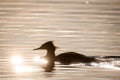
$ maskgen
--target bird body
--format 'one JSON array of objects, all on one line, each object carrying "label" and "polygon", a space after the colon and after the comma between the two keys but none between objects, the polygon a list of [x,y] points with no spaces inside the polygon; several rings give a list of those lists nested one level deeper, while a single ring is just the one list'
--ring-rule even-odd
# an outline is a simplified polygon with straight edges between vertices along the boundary
[{"label": "bird body", "polygon": [[74,52],[64,52],[66,53],[62,53],[58,55],[57,54],[55,61],[60,63],[66,65],[77,63],[88,63],[92,62],[97,61],[96,59],[92,57],[88,57],[82,54],[81,54]]}]

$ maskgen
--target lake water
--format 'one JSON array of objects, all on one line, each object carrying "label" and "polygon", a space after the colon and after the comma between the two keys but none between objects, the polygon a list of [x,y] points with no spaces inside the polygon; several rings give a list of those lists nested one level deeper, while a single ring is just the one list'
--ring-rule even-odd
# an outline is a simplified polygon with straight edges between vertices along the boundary
[{"label": "lake water", "polygon": [[97,64],[98,63],[92,63],[90,67],[83,64],[61,65],[56,64],[54,72],[46,72],[40,67],[40,63],[36,62],[34,58],[45,55],[46,51],[33,51],[34,48],[38,47],[42,44],[47,41],[53,40],[55,45],[59,47],[56,51],[56,55],[57,55],[63,52],[70,51],[78,52],[87,56],[120,56],[120,0],[0,0],[0,79],[3,80],[60,80],[115,80],[120,80],[120,59],[114,59],[110,62],[105,62]]}]

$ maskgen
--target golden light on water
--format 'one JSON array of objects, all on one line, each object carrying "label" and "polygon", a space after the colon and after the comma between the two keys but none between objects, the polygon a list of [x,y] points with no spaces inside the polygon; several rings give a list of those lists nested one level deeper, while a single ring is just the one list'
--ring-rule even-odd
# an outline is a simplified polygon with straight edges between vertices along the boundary
[{"label": "golden light on water", "polygon": [[120,68],[114,65],[116,64],[112,63],[114,64],[107,62],[100,62],[102,63],[97,64],[99,63],[92,63],[93,66],[102,67],[108,69],[120,70]]},{"label": "golden light on water", "polygon": [[[37,63],[37,64],[40,64],[41,66],[43,66],[47,64],[47,60],[45,60],[45,59],[38,56],[35,56],[35,57],[34,56],[32,60],[30,60],[30,62],[27,62],[28,64],[27,65],[25,61],[28,61],[28,60],[26,60],[26,59],[19,55],[16,55],[11,57],[10,61],[13,66],[13,70],[18,73],[23,73],[23,72],[32,72],[36,70],[38,70],[35,67],[33,67],[33,65],[28,65],[31,61],[33,64],[36,64]],[[36,66],[37,66],[37,65]]]},{"label": "golden light on water", "polygon": [[21,57],[23,56],[17,55],[16,56],[12,56],[10,62],[11,60],[11,64],[12,63],[14,68],[13,68],[15,72],[19,73],[24,72],[28,72],[33,71],[33,68],[29,66],[27,66],[24,64],[22,64],[26,61]]},{"label": "golden light on water", "polygon": [[13,56],[10,61],[14,64],[16,65],[21,64],[24,62],[24,61],[22,57],[17,55],[18,56]]},{"label": "golden light on water", "polygon": [[26,72],[32,72],[36,70],[30,66],[20,65],[19,66],[15,66],[15,70],[14,68],[15,72],[19,73]]},{"label": "golden light on water", "polygon": [[43,64],[47,64],[48,62],[46,59],[42,58],[38,57],[40,56],[35,56],[34,61],[36,63],[38,63],[42,65]]}]

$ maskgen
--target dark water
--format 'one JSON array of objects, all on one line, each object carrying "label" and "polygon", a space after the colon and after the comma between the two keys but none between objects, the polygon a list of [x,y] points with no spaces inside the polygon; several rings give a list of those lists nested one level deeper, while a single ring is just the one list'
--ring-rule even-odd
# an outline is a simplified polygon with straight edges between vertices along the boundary
[{"label": "dark water", "polygon": [[32,49],[38,47],[43,43],[50,40],[54,40],[56,46],[61,48],[56,51],[56,55],[62,52],[70,51],[74,51],[89,56],[120,56],[120,0],[86,0],[88,1],[82,0],[0,0],[0,79],[7,80],[41,80],[79,80],[114,80],[120,80],[120,63],[118,59],[112,59],[112,61],[108,63],[106,62],[98,64],[92,62],[92,66],[87,66],[83,64],[69,65],[70,66],[60,65],[56,65],[56,70],[50,73],[44,72],[38,63],[34,62],[34,58],[37,56],[44,56],[46,52],[44,51],[32,51]]}]

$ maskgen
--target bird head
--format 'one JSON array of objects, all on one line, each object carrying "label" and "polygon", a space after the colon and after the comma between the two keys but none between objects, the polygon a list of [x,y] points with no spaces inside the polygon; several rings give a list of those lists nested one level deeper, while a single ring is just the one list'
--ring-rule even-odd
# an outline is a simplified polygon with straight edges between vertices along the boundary
[{"label": "bird head", "polygon": [[50,41],[46,42],[39,47],[32,50],[38,50],[43,49],[50,50],[54,50],[59,47],[54,46],[53,41]]}]

